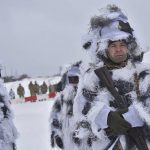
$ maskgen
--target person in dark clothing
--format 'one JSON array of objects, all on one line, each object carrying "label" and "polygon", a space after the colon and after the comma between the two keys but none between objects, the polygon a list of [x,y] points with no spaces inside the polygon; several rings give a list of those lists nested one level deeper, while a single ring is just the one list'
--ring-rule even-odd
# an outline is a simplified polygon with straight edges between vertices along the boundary
[{"label": "person in dark clothing", "polygon": [[19,85],[17,89],[17,94],[18,94],[20,98],[24,98],[25,91],[23,86],[20,84]]},{"label": "person in dark clothing", "polygon": [[34,87],[34,91],[36,95],[39,95],[40,93],[40,88],[39,84],[35,81]]},{"label": "person in dark clothing", "polygon": [[46,81],[44,81],[40,88],[41,89],[41,93],[44,94],[46,94],[48,89],[47,84],[44,82]]},{"label": "person in dark clothing", "polygon": [[28,87],[30,91],[30,96],[35,96],[36,94],[35,95],[34,85],[31,80],[28,86]]}]

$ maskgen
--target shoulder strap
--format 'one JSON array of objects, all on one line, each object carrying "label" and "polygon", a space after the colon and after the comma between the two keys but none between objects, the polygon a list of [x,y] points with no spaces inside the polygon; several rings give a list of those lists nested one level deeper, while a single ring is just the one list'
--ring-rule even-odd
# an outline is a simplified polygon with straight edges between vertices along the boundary
[{"label": "shoulder strap", "polygon": [[138,100],[140,100],[141,94],[140,95],[139,84],[139,77],[136,71],[134,74],[134,77],[135,89],[137,96]]}]

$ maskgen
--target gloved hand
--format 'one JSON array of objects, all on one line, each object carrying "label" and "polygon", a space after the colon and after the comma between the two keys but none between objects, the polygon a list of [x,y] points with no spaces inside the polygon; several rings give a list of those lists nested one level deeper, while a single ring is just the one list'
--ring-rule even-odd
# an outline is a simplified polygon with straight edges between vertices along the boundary
[{"label": "gloved hand", "polygon": [[124,119],[122,115],[123,114],[127,112],[129,110],[127,109],[123,109],[116,111],[112,111],[108,114],[107,123],[109,127],[113,132],[115,135],[126,134],[127,131],[131,128],[132,128],[131,124]]},{"label": "gloved hand", "polygon": [[61,138],[61,136],[60,138],[57,134],[57,136],[55,136],[56,143],[59,148],[63,149],[64,147],[63,142]]}]

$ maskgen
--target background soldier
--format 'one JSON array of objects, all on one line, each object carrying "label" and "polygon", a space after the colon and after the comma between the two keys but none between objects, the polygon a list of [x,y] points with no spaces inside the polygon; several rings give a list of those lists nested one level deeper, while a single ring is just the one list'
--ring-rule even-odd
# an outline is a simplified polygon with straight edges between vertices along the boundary
[{"label": "background soldier", "polygon": [[28,87],[30,91],[30,96],[35,96],[36,95],[34,90],[34,86],[31,80],[28,86]]},{"label": "background soldier", "polygon": [[54,92],[55,92],[55,88],[54,85],[50,84],[49,87],[49,93]]},{"label": "background soldier", "polygon": [[41,86],[40,85],[41,92],[42,94],[46,94],[47,92],[47,88],[48,90],[47,83],[46,85],[45,80]]},{"label": "background soldier", "polygon": [[34,91],[36,95],[39,95],[40,93],[40,88],[39,84],[37,84],[36,80],[34,86]]},{"label": "background soldier", "polygon": [[24,98],[25,91],[22,85],[20,83],[17,89],[17,94],[18,94],[20,98]]}]

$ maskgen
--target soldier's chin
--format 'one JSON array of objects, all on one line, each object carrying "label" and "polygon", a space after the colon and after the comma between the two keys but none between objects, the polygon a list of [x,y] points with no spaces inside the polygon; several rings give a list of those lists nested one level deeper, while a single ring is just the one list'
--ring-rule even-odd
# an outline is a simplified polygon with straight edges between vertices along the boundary
[{"label": "soldier's chin", "polygon": [[120,63],[121,63],[126,60],[126,57],[122,56],[118,56],[116,57],[112,60],[112,61],[119,64]]}]

